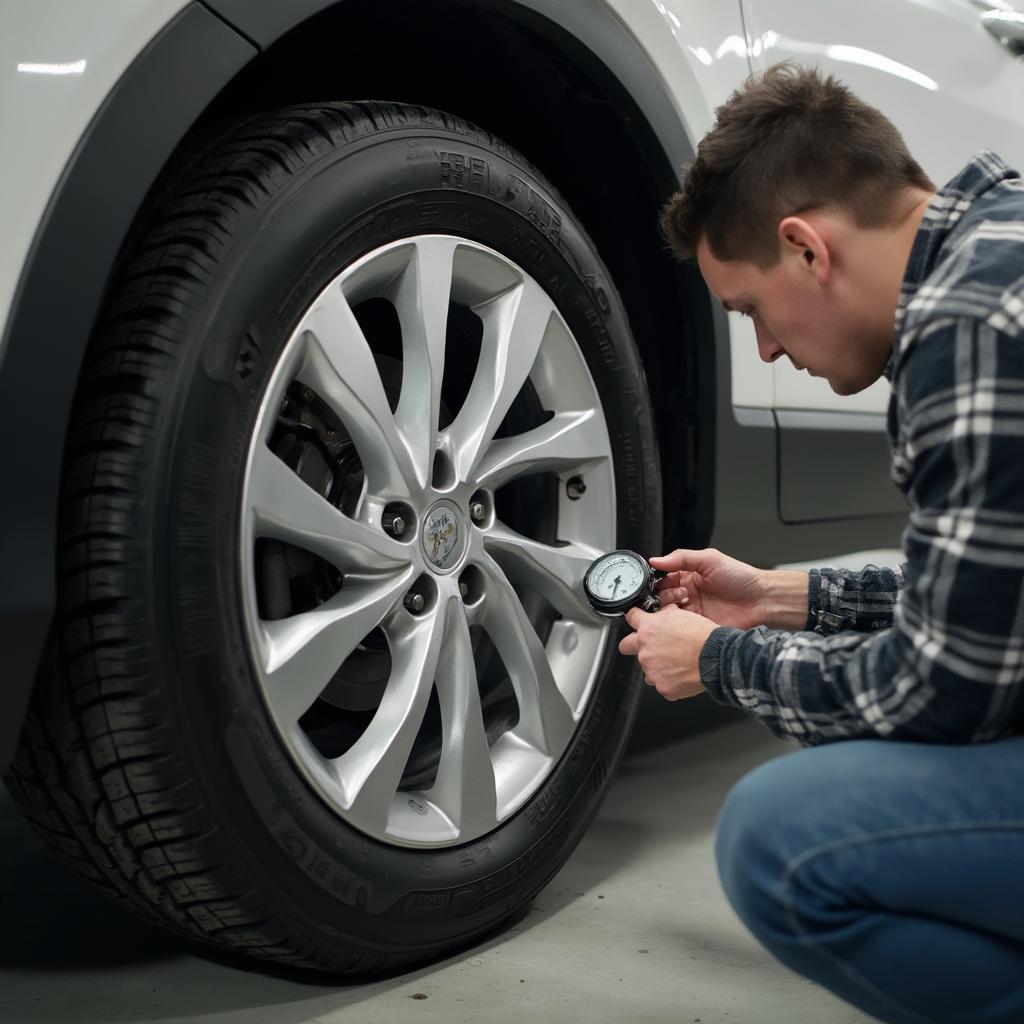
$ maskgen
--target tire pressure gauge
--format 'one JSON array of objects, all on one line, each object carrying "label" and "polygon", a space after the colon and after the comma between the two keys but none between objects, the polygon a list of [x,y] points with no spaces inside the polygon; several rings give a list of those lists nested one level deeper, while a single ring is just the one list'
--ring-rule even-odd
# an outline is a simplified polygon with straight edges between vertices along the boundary
[{"label": "tire pressure gauge", "polygon": [[651,568],[646,559],[631,550],[619,549],[603,555],[592,562],[584,575],[583,588],[589,603],[600,614],[610,617],[621,615],[631,607],[638,607],[647,612],[659,610],[660,602],[654,591],[654,583],[666,574]]}]

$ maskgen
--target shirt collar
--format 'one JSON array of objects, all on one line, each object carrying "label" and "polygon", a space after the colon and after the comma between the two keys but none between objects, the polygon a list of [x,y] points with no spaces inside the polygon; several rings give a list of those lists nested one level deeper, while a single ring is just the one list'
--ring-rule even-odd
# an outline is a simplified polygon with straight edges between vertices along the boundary
[{"label": "shirt collar", "polygon": [[[977,199],[1003,180],[1020,177],[1019,173],[1010,167],[993,151],[981,150],[944,186],[938,190],[929,202],[914,240],[905,273],[894,322],[894,353],[898,346],[908,305],[924,280],[930,276],[937,264],[948,237],[963,215]],[[890,380],[894,361],[891,357],[883,374]]]}]

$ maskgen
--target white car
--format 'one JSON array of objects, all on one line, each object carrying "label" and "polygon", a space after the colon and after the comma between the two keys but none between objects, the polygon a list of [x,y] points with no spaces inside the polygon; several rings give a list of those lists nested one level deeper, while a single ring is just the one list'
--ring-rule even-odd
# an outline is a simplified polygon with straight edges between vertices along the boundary
[{"label": "white car", "polygon": [[594,815],[624,746],[643,685],[615,648],[621,626],[590,611],[580,579],[595,556],[621,546],[647,553],[712,544],[760,564],[897,540],[904,510],[888,478],[884,385],[843,401],[785,363],[760,364],[750,328],[713,303],[694,268],[672,262],[657,231],[658,212],[716,108],[750,72],[789,57],[835,73],[892,117],[938,183],[985,145],[1024,165],[1020,6],[1003,2],[864,0],[855,5],[759,0],[6,0],[0,34],[0,224],[0,481],[0,679],[0,756],[11,793],[48,841],[94,884],[177,932],[279,962],[358,974],[397,969],[467,943],[514,915],[560,868]]}]

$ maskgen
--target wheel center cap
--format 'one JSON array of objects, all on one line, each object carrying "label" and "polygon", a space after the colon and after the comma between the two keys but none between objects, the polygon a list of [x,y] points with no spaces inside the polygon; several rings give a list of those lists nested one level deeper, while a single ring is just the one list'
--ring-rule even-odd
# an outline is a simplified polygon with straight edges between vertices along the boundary
[{"label": "wheel center cap", "polygon": [[424,517],[421,541],[426,559],[437,572],[444,573],[451,571],[461,557],[465,544],[466,528],[456,504],[443,500],[433,504]]}]

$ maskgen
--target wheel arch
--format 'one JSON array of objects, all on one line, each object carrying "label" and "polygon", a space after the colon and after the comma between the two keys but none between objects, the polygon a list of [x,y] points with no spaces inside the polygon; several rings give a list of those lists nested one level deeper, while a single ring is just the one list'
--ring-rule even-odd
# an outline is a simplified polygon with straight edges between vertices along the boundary
[{"label": "wheel arch", "polygon": [[[666,543],[700,544],[709,538],[713,521],[716,417],[719,404],[730,406],[728,345],[722,344],[728,325],[713,315],[707,291],[695,267],[675,264],[658,231],[659,208],[679,186],[679,171],[694,149],[667,88],[636,40],[601,0],[566,3],[553,0],[393,0],[384,8],[375,0],[303,0],[299,7],[310,16],[295,24],[280,4],[233,0],[206,1],[264,49],[223,93],[210,111],[212,118],[255,112],[275,103],[355,96],[403,101],[444,109],[491,131],[525,155],[552,182],[589,233],[622,296],[649,380],[662,452],[681,452],[670,473],[663,473]],[[349,38],[381,41],[381,47],[344,48]]]},{"label": "wheel arch", "polygon": [[[0,595],[0,648],[5,651],[5,679],[0,691],[0,766],[8,763],[55,603],[58,492],[69,410],[84,352],[112,269],[137,213],[176,149],[212,121],[272,103],[325,98],[309,90],[346,89],[441,107],[482,124],[536,161],[587,227],[622,294],[650,381],[662,451],[690,450],[672,468],[686,464],[691,474],[665,473],[666,537],[701,544],[711,532],[714,481],[714,422],[724,395],[707,381],[729,379],[724,346],[713,343],[724,327],[694,269],[673,265],[657,234],[657,210],[678,184],[677,170],[691,152],[688,139],[665,87],[633,38],[598,0],[568,5],[548,0],[427,0],[390,3],[384,13],[367,0],[300,0],[286,5],[265,0],[208,0],[189,4],[140,54],[97,113],[64,172],[37,233],[17,291],[0,355],[0,422],[19,443],[0,453],[2,479],[17,481],[22,500],[5,508],[0,553],[7,584]],[[388,40],[389,61],[376,60],[371,47],[355,47],[342,62],[302,60],[303,55],[331,53],[330,44],[400,23]],[[430,28],[447,39],[443,60],[422,34]],[[54,280],[73,283],[60,303],[52,301]],[[529,55],[531,74],[524,78],[516,68]]]}]

